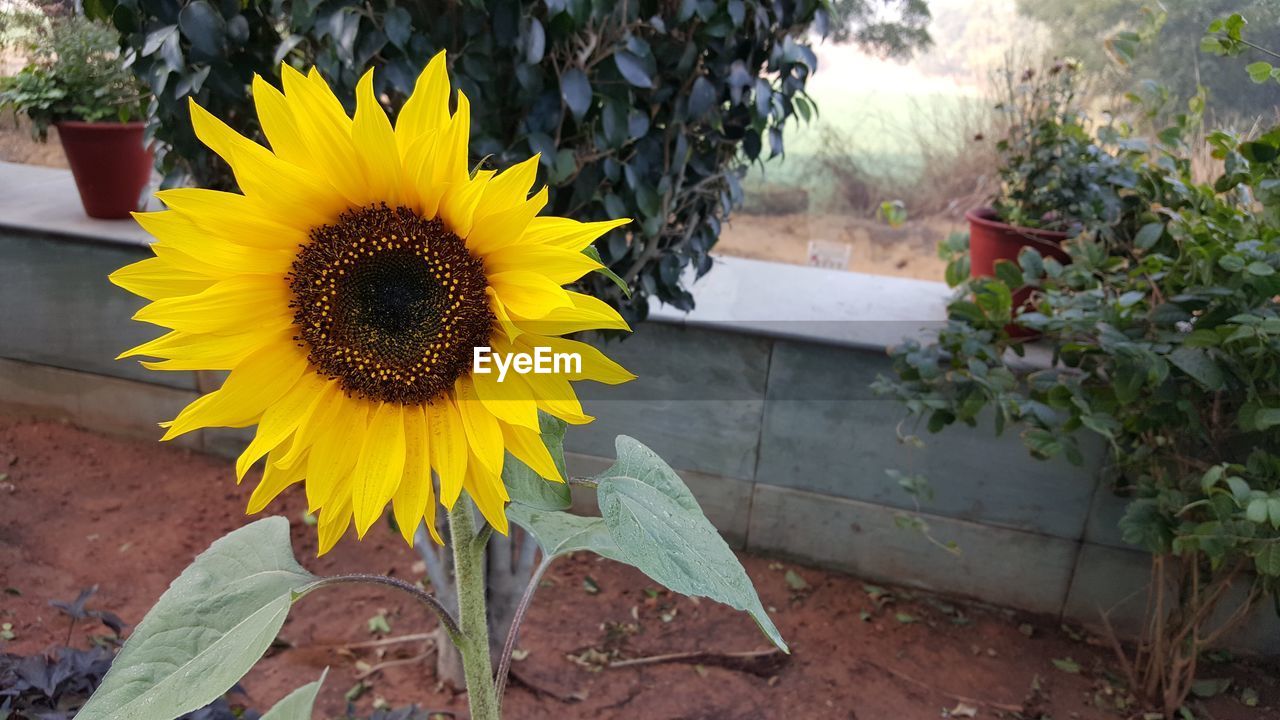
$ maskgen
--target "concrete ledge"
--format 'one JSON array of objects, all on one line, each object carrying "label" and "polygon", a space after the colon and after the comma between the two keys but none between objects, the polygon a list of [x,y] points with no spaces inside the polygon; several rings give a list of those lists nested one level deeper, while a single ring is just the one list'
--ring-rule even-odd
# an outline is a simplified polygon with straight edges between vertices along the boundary
[{"label": "concrete ledge", "polygon": [[[1054,616],[1060,613],[1074,566],[1077,544],[1066,540],[934,516],[919,516],[927,522],[932,540],[919,531],[900,527],[896,518],[902,512],[879,505],[757,483],[755,487],[747,543],[748,549],[804,559],[879,581],[959,595]],[[958,555],[944,549],[936,543],[956,543]]]},{"label": "concrete ledge", "polygon": [[[11,413],[29,414],[37,417],[67,419],[85,428],[109,434],[139,439],[158,441],[163,432],[157,423],[171,419],[184,407],[198,397],[197,393],[146,383],[0,358],[0,403]],[[195,449],[204,449],[199,432],[180,437],[172,442]]]},{"label": "concrete ledge", "polygon": [[[1151,584],[1152,557],[1144,551],[1127,550],[1086,543],[1081,548],[1076,570],[1063,611],[1063,617],[1100,633],[1105,633],[1104,614],[1120,636],[1128,638],[1137,638],[1144,632],[1144,615]],[[1222,645],[1236,649],[1266,655],[1280,655],[1280,621],[1271,603],[1264,602],[1258,605],[1241,625],[1226,635]],[[1243,599],[1251,576],[1246,576],[1226,593],[1211,622],[1222,622]]]}]

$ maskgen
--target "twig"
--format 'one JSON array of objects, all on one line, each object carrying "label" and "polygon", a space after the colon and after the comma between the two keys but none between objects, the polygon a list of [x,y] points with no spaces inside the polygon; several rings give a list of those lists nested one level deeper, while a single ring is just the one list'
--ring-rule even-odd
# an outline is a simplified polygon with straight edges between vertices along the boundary
[{"label": "twig", "polygon": [[336,648],[351,649],[364,649],[425,640],[432,640],[436,634],[433,631],[428,633],[418,633],[385,638],[382,639],[350,644],[343,643],[320,645],[314,647],[328,649]]},{"label": "twig", "polygon": [[362,680],[376,673],[388,668],[403,665],[411,664],[419,662],[431,656],[436,649],[433,644],[431,648],[424,652],[412,657],[382,662],[355,676],[356,681]]},{"label": "twig", "polygon": [[704,664],[712,665],[741,672],[746,672],[763,677],[773,674],[789,657],[776,648],[771,648],[767,650],[724,653],[701,651],[692,651],[613,661],[606,667],[614,669],[672,662]]}]

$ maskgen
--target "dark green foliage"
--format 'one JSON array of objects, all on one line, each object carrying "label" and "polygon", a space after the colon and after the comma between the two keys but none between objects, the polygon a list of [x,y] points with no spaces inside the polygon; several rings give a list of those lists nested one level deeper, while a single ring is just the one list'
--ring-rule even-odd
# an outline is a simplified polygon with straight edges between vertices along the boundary
[{"label": "dark green foliage", "polygon": [[[1077,430],[1091,432],[1107,440],[1118,484],[1134,497],[1122,527],[1128,540],[1156,554],[1202,554],[1215,569],[1251,565],[1268,592],[1280,587],[1280,415],[1280,200],[1270,188],[1280,182],[1280,128],[1247,141],[1219,132],[1209,136],[1215,155],[1225,161],[1226,173],[1209,185],[1194,182],[1184,147],[1162,146],[1140,173],[1122,223],[1110,243],[1087,231],[1067,244],[1073,262],[1064,265],[1025,249],[1017,267],[1007,262],[994,278],[963,280],[947,327],[934,345],[907,344],[893,353],[899,380],[879,382],[880,389],[901,399],[936,430],[958,421],[973,425],[984,408],[994,412],[997,430],[1022,422],[1027,446],[1038,458],[1062,455],[1079,462]],[[1010,322],[1043,333],[1042,343],[1052,352],[1053,366],[1020,377],[1008,353],[1022,354],[1024,342],[1005,331]],[[1008,298],[1023,284],[1037,289],[1035,306],[1017,315]]]},{"label": "dark green foliage", "polygon": [[645,317],[650,296],[686,310],[694,303],[681,278],[690,266],[699,275],[711,269],[709,253],[730,210],[741,200],[740,178],[745,163],[783,153],[783,127],[797,115],[808,119],[815,110],[803,90],[817,63],[806,33],[821,7],[819,0],[687,0],[614,3],[579,0],[401,3],[384,0],[215,1],[87,0],[89,13],[111,18],[140,56],[134,68],[155,92],[156,137],[172,146],[160,162],[170,184],[189,176],[201,185],[228,188],[233,182],[225,166],[195,140],[189,124],[187,94],[246,135],[259,136],[248,89],[254,72],[278,84],[280,61],[317,66],[345,102],[351,100],[358,75],[367,67],[377,68],[375,86],[393,112],[400,107],[423,66],[438,50],[447,49],[453,83],[470,97],[473,116],[472,152],[475,160],[500,169],[534,153],[541,153],[540,179],[553,188],[548,212],[586,221],[630,216],[635,222],[601,239],[597,247],[605,262],[637,292],[629,299],[603,275],[583,279],[588,291],[619,305],[632,320]]},{"label": "dark green foliage", "polygon": [[[0,653],[0,717],[9,720],[72,720],[84,703],[97,687],[111,666],[125,626],[115,614],[108,611],[86,609],[86,603],[97,590],[96,586],[83,590],[74,601],[50,601],[50,605],[68,617],[73,627],[80,620],[97,619],[111,631],[111,635],[95,638],[95,643],[91,648],[55,647],[44,653],[26,656]],[[182,716],[179,720],[258,720],[260,714],[233,705],[225,698],[220,698],[208,706]],[[232,693],[241,692],[237,686]]]},{"label": "dark green foliage", "polygon": [[111,120],[127,121],[143,119],[145,104],[140,87],[128,68],[129,57],[120,53],[118,35],[110,26],[80,17],[57,17],[38,27],[29,48],[30,63],[6,83],[0,93],[0,107],[9,107],[27,116],[37,137],[44,141],[50,124],[63,120],[106,121]]},{"label": "dark green foliage", "polygon": [[1109,227],[1120,219],[1122,194],[1135,183],[1133,144],[1114,126],[1103,128],[1099,135],[1117,152],[1110,152],[1087,128],[1089,121],[1081,109],[1078,91],[1080,65],[1065,60],[1018,72],[1007,66],[999,77],[1000,102],[996,106],[998,120],[1007,132],[998,142],[1000,190],[992,203],[1002,221],[1015,226],[1074,232],[1086,227]]},{"label": "dark green foliage", "polygon": [[[1280,281],[1280,126],[1248,138],[1214,131],[1205,139],[1222,172],[1209,183],[1193,174],[1191,139],[1201,135],[1202,95],[1170,126],[1163,129],[1123,190],[1116,219],[1087,226],[1065,246],[1071,259],[1067,265],[1026,248],[1015,263],[1000,261],[993,278],[965,279],[965,244],[950,241],[945,248],[953,260],[947,276],[958,288],[946,327],[932,344],[908,343],[893,352],[896,379],[879,378],[876,389],[898,398],[935,433],[958,421],[974,426],[981,411],[993,415],[997,434],[1016,422],[1029,451],[1038,458],[1061,456],[1080,464],[1079,433],[1101,436],[1109,449],[1108,473],[1117,491],[1130,498],[1119,527],[1126,541],[1153,554],[1150,586],[1160,599],[1148,607],[1144,637],[1132,657],[1119,650],[1132,689],[1146,705],[1171,718],[1194,688],[1198,656],[1244,620],[1259,601],[1280,595]],[[1038,346],[1049,353],[1047,367],[1030,372],[1015,357],[1024,354],[1026,338],[1010,336],[1010,324],[1040,333]],[[1014,307],[1011,294],[1021,286],[1033,289],[1031,308]]]}]

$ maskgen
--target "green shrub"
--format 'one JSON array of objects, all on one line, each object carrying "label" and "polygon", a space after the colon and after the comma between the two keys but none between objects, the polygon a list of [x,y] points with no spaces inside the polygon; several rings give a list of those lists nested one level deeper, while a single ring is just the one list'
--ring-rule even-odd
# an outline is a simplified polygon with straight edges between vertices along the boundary
[{"label": "green shrub", "polygon": [[532,153],[541,153],[541,177],[552,189],[549,212],[586,220],[631,216],[636,222],[601,239],[597,247],[606,262],[637,292],[629,299],[605,278],[586,278],[587,290],[622,308],[632,321],[645,317],[650,297],[686,310],[694,304],[681,276],[691,265],[699,275],[711,269],[709,253],[730,210],[742,199],[740,179],[745,163],[783,153],[783,127],[796,116],[807,119],[815,112],[804,86],[818,64],[808,43],[810,22],[825,15],[819,0],[683,0],[676,2],[591,3],[586,0],[396,3],[392,0],[327,0],[157,3],[144,0],[87,0],[90,14],[111,18],[139,57],[134,69],[156,93],[156,137],[171,147],[159,161],[170,185],[191,176],[202,185],[232,187],[232,176],[194,137],[187,116],[187,94],[249,136],[259,136],[248,89],[254,73],[277,79],[280,62],[318,66],[341,98],[350,99],[362,69],[376,66],[375,87],[392,111],[399,108],[428,57],[447,48],[452,78],[471,100],[474,128],[471,147],[476,160],[500,168]]},{"label": "green shrub", "polygon": [[[1062,456],[1079,463],[1078,433],[1099,435],[1110,448],[1109,472],[1118,491],[1130,498],[1121,527],[1125,540],[1153,554],[1152,592],[1160,597],[1150,613],[1143,644],[1125,660],[1132,690],[1167,717],[1179,709],[1191,688],[1200,652],[1239,624],[1258,603],[1280,589],[1280,345],[1280,127],[1248,139],[1216,131],[1207,138],[1223,172],[1211,183],[1197,183],[1192,174],[1192,149],[1183,139],[1197,136],[1198,116],[1192,111],[1164,131],[1147,161],[1137,169],[1109,232],[1085,231],[1066,245],[1072,262],[1064,264],[1026,248],[1016,264],[1001,260],[994,278],[967,279],[964,244],[949,245],[955,264],[947,276],[959,291],[948,307],[949,322],[933,344],[908,343],[892,352],[897,379],[880,378],[877,388],[898,398],[934,432],[959,421],[973,426],[984,409],[994,415],[997,433],[1016,423],[1030,452],[1041,459]],[[1049,366],[1028,374],[1018,369],[1026,338],[1009,334],[1009,324],[1037,331]],[[1011,294],[1025,285],[1033,288],[1034,307],[1019,314]]]},{"label": "green shrub", "polygon": [[32,123],[33,132],[41,141],[46,138],[49,125],[63,120],[103,121],[110,120],[129,121],[145,117],[145,102],[139,85],[129,70],[129,58],[119,52],[119,36],[110,26],[80,17],[59,17],[34,32],[29,42],[30,63],[6,83],[0,95],[0,106],[8,107],[28,116]]}]

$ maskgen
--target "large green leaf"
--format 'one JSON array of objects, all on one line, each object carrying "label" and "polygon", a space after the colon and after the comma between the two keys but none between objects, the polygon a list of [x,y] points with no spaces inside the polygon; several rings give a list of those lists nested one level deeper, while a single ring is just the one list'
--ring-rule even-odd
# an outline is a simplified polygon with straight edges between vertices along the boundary
[{"label": "large green leaf", "polygon": [[550,557],[585,550],[622,562],[627,562],[612,537],[603,519],[598,517],[586,517],[558,511],[545,511],[514,504],[507,509],[508,518],[528,532],[539,544],[545,556]]},{"label": "large green leaf", "polygon": [[1168,360],[1207,389],[1212,390],[1220,389],[1223,385],[1224,380],[1222,371],[1205,349],[1183,346],[1168,354]]},{"label": "large green leaf", "polygon": [[77,720],[168,720],[202,707],[220,696],[240,680],[268,648],[284,622],[295,594],[316,579],[296,562],[291,551],[288,521],[278,516],[257,521],[216,540],[170,586],[129,637],[97,691],[77,715]]},{"label": "large green leaf", "polygon": [[[512,455],[508,454],[504,463],[502,477],[513,503],[541,510],[566,510],[571,504],[571,494],[567,483],[549,482]],[[562,477],[567,480],[567,472],[564,459],[563,442],[565,431],[565,422],[544,413],[539,413],[541,437],[552,457]]]},{"label": "large green leaf", "polygon": [[318,680],[298,688],[274,705],[266,714],[262,716],[261,720],[312,720],[315,699],[327,674],[327,668]]},{"label": "large green leaf", "polygon": [[706,597],[750,613],[766,636],[780,649],[788,651],[787,645],[764,609],[750,579],[734,554],[705,516],[693,495],[675,472],[653,451],[630,437],[620,435],[616,441],[618,461],[596,478],[598,499],[603,518],[623,560],[674,591],[687,595]]}]

